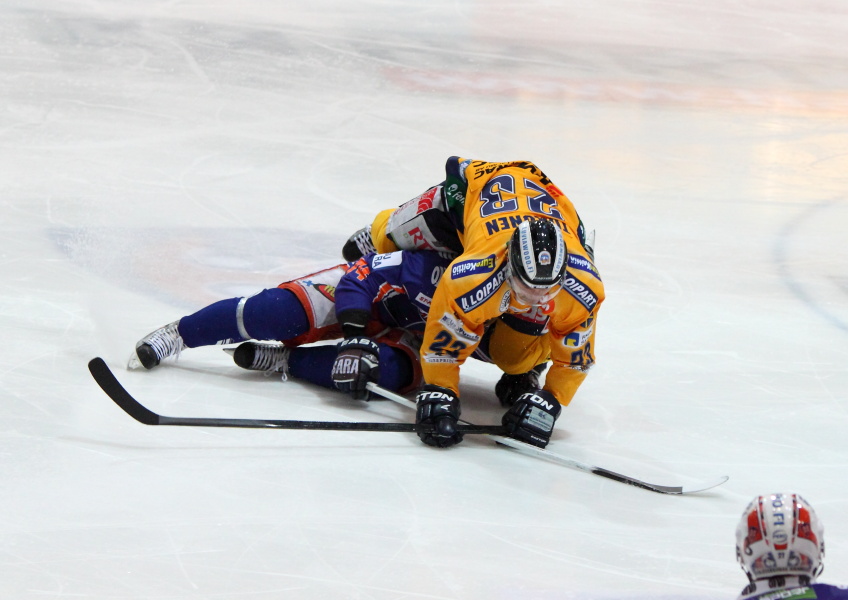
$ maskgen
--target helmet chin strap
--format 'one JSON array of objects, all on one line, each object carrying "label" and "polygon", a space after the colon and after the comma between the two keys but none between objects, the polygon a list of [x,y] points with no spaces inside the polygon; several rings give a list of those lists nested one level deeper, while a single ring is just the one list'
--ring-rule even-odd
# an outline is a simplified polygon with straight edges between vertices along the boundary
[{"label": "helmet chin strap", "polygon": [[521,303],[517,298],[515,293],[511,293],[509,305],[508,309],[510,313],[525,313],[530,311],[534,307]]}]

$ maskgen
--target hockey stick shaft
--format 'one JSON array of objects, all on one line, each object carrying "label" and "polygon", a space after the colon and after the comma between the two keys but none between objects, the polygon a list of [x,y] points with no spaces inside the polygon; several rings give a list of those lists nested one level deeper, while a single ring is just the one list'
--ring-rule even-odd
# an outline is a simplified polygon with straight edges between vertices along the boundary
[{"label": "hockey stick shaft", "polygon": [[[612,480],[659,493],[677,495],[688,494],[706,490],[721,484],[728,480],[726,476],[696,489],[686,489],[681,486],[666,486],[644,482],[638,479],[599,467],[577,461],[500,434],[487,435],[499,444],[507,446],[525,454],[545,459],[570,468],[601,476]],[[368,383],[367,388],[374,393],[409,408],[415,408],[415,403],[398,394],[385,389],[373,383]]]},{"label": "hockey stick shaft", "polygon": [[[138,422],[148,425],[159,425],[203,427],[255,428],[272,429],[369,431],[392,432],[417,432],[419,428],[413,423],[388,423],[276,420],[184,417],[172,417],[160,415],[142,405],[120,383],[102,358],[96,357],[88,363],[89,371],[99,386],[121,409]],[[502,433],[504,428],[495,426],[463,426],[460,431],[471,434]]]}]

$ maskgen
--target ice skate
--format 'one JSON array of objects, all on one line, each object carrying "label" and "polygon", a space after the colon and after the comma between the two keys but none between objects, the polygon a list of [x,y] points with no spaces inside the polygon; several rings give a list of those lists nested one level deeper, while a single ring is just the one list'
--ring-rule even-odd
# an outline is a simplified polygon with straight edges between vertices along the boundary
[{"label": "ice skate", "polygon": [[376,251],[371,235],[371,224],[354,233],[345,244],[342,251],[344,259],[349,262],[353,262],[368,254]]},{"label": "ice skate", "polygon": [[547,363],[543,363],[538,365],[528,372],[516,375],[512,375],[504,373],[496,384],[495,391],[496,395],[503,406],[510,407],[515,403],[516,399],[524,393],[536,390],[540,388],[539,381],[541,375],[547,367]]},{"label": "ice skate", "polygon": [[138,342],[134,352],[128,362],[127,368],[133,370],[141,368],[149,370],[159,365],[162,359],[172,356],[179,356],[180,352],[187,348],[180,335],[177,328],[179,321],[175,321],[150,333]]},{"label": "ice skate", "polygon": [[287,380],[288,368],[288,358],[292,349],[280,344],[265,344],[253,342],[245,342],[234,349],[225,349],[225,351],[232,355],[234,361],[239,367],[250,370],[263,371],[267,373],[281,373],[283,380]]}]

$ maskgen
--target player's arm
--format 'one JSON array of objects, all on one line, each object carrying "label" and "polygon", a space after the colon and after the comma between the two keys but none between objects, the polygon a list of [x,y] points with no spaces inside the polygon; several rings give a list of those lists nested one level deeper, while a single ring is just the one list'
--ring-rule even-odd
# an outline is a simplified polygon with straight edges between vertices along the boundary
[{"label": "player's arm", "polygon": [[[406,298],[400,302],[409,302],[418,308],[419,313],[428,309],[436,286],[450,261],[449,257],[433,252],[398,251],[393,253],[367,255],[352,265],[341,279],[336,291],[336,311],[345,339],[340,345],[334,375],[337,387],[357,397],[364,397],[367,382],[375,376],[379,366],[375,342],[365,335],[367,325],[374,317],[373,305],[387,297],[393,300]],[[384,324],[398,326],[393,321]]]},{"label": "player's arm", "polygon": [[[421,313],[426,314],[429,310],[436,287],[451,261],[450,255],[427,251],[399,251],[393,253],[378,255],[369,255],[354,263],[342,278],[336,292],[336,305],[339,323],[363,327],[372,313],[372,305],[383,300],[389,294],[393,298],[398,298],[398,294],[402,295],[403,301],[414,305]],[[384,323],[391,326],[403,326],[402,323]]]},{"label": "player's arm", "polygon": [[353,399],[367,399],[369,395],[366,386],[369,381],[376,381],[379,377],[379,346],[372,338],[366,335],[366,328],[373,315],[372,306],[384,280],[373,271],[374,254],[369,254],[351,265],[341,279],[335,291],[335,307],[337,319],[342,329],[344,340],[337,346],[337,356],[332,369],[332,379],[338,389],[351,395]]},{"label": "player's arm", "polygon": [[510,436],[520,440],[543,448],[548,444],[556,421],[564,405],[568,405],[586,376],[586,372],[594,362],[593,350],[594,340],[596,311],[575,327],[568,327],[553,318],[549,332],[551,353],[553,365],[547,376],[543,390],[531,390],[520,395],[510,407],[503,417],[502,422]]},{"label": "player's arm", "polygon": [[463,251],[462,236],[464,229],[463,213],[468,187],[465,171],[471,161],[453,156],[447,160],[445,167],[445,180],[396,208],[387,209],[378,213],[371,224],[355,232],[344,246],[342,251],[345,260],[352,261],[367,253],[369,249],[378,253],[390,253],[399,250],[428,250],[447,251],[458,255]]},{"label": "player's arm", "polygon": [[421,350],[421,363],[425,384],[418,394],[416,400],[416,424],[420,425],[419,437],[428,445],[443,447],[452,446],[462,441],[463,434],[454,430],[460,416],[459,385],[459,368],[478,346],[485,328],[486,319],[482,311],[477,315],[470,315],[459,307],[455,299],[459,297],[461,292],[449,275],[445,275],[436,290],[429,313]]},{"label": "player's arm", "polygon": [[586,377],[588,371],[595,362],[594,353],[597,312],[597,308],[587,319],[575,327],[565,330],[558,327],[556,322],[552,323],[550,334],[552,366],[547,375],[544,389],[552,393],[560,404],[567,406]]},{"label": "player's arm", "polygon": [[335,309],[337,319],[341,326],[345,337],[361,335],[372,316],[372,305],[384,280],[372,271],[372,260],[375,254],[369,254],[355,262],[350,266],[340,280],[335,292]]},{"label": "player's arm", "polygon": [[428,318],[421,350],[422,368],[425,383],[449,389],[458,395],[460,367],[477,347],[485,330],[486,315],[482,307],[465,313],[457,303],[456,298],[460,297],[464,291],[450,276],[445,276],[435,292]]}]

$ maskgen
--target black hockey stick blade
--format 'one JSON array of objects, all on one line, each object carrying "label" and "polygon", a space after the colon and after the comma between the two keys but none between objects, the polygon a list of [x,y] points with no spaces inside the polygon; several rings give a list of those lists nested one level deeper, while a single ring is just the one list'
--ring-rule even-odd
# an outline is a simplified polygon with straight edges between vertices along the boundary
[{"label": "black hockey stick blade", "polygon": [[142,405],[130,395],[116,378],[102,358],[96,357],[89,361],[88,366],[90,372],[94,379],[103,391],[125,412],[130,416],[141,423],[148,425],[160,425],[160,416]]},{"label": "black hockey stick blade", "polygon": [[[316,430],[376,431],[385,432],[417,432],[417,425],[410,423],[388,423],[276,420],[215,418],[173,417],[160,415],[145,407],[130,394],[117,379],[102,358],[96,356],[88,364],[89,371],[99,386],[120,408],[135,420],[146,425],[157,425],[279,429]],[[476,426],[458,425],[456,430],[470,434],[482,434],[503,433],[503,428],[499,426]]]}]

